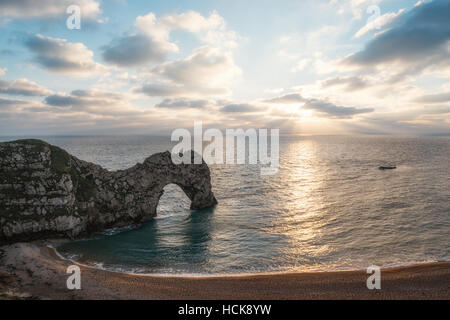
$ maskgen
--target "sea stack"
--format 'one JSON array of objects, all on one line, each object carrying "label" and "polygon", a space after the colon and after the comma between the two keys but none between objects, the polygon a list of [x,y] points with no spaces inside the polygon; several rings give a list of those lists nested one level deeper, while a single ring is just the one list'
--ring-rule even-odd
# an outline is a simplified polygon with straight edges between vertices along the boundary
[{"label": "sea stack", "polygon": [[78,159],[62,149],[39,140],[30,140],[0,143],[0,244],[49,238],[75,238],[88,235],[106,228],[119,227],[151,220],[156,214],[157,205],[166,185],[175,184],[181,187],[191,201],[191,210],[199,210],[216,205],[217,201],[212,191],[210,171],[206,163],[173,165],[170,152],[155,154],[148,158],[142,163],[126,170],[112,172],[104,169],[100,166]]}]

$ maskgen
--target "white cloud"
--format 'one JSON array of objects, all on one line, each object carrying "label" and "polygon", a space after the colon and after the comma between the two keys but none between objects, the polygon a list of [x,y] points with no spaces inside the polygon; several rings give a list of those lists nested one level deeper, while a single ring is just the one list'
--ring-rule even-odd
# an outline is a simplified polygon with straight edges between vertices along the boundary
[{"label": "white cloud", "polygon": [[228,49],[237,46],[238,35],[234,31],[228,30],[224,19],[215,12],[211,13],[209,17],[205,17],[194,11],[189,11],[181,14],[165,15],[158,19],[154,13],[150,13],[144,16],[137,16],[135,23],[136,31],[113,40],[110,44],[104,46],[103,57],[107,62],[123,67],[143,65],[149,63],[163,62],[168,54],[179,50],[178,46],[170,40],[171,32],[177,30],[183,30],[197,35],[201,42],[217,48],[224,48]]},{"label": "white cloud", "polygon": [[152,73],[157,74],[178,83],[203,85],[219,83],[230,79],[242,71],[234,64],[233,56],[229,53],[222,53],[220,50],[209,47],[202,47],[197,49],[187,58],[166,63],[156,67],[152,71]]},{"label": "white cloud", "polygon": [[206,18],[199,13],[194,11],[189,11],[179,14],[165,15],[158,20],[153,12],[143,16],[136,17],[136,28],[142,33],[147,34],[153,38],[164,42],[169,41],[170,33],[175,30],[183,30],[197,35],[202,42],[216,46],[233,47],[237,45],[238,36],[233,30],[228,30],[224,19],[217,12],[213,12]]},{"label": "white cloud", "polygon": [[83,43],[73,43],[69,42],[65,39],[47,37],[39,34],[27,38],[25,44],[34,54],[34,61],[46,69],[53,72],[74,75],[88,75],[104,71],[104,67],[101,65],[93,61],[93,52],[88,49]]},{"label": "white cloud", "polygon": [[18,79],[10,83],[8,81],[0,80],[0,94],[16,95],[31,96],[45,96],[50,94],[53,92],[42,86],[41,86],[34,82],[27,79]]},{"label": "white cloud", "polygon": [[152,81],[135,90],[144,93],[150,96],[209,96],[224,95],[229,93],[227,86],[235,77],[241,74],[241,70],[235,64],[231,53],[224,53],[217,49],[206,47],[197,48],[188,58],[173,61],[165,63],[154,68],[147,75]]},{"label": "white cloud", "polygon": [[382,15],[379,17],[370,21],[355,34],[355,37],[358,38],[374,30],[379,30],[384,27],[388,26],[390,24],[402,14],[402,13],[406,10],[402,9],[397,12],[398,13],[393,12]]}]

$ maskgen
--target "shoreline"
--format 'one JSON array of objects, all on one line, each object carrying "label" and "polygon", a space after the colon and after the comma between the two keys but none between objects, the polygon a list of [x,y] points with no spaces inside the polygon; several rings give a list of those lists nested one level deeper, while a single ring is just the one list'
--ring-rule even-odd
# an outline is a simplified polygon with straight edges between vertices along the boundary
[{"label": "shoreline", "polygon": [[[382,269],[381,276],[382,290],[367,290],[366,283],[368,275],[365,270],[308,272],[289,272],[242,275],[181,276],[174,275],[130,274],[99,269],[91,266],[87,266],[62,259],[54,248],[48,247],[49,242],[40,241],[31,243],[21,243],[0,247],[0,299],[25,299],[29,298],[44,299],[105,299],[206,300],[223,299],[238,300],[242,299],[259,300],[332,299],[443,299],[450,300],[450,262],[436,262],[386,268]],[[77,264],[81,268],[82,290],[67,290],[66,281],[69,276],[66,272],[67,266]]]},{"label": "shoreline", "polygon": [[[291,275],[313,273],[318,274],[322,273],[345,272],[365,272],[367,268],[353,268],[321,270],[306,270],[284,271],[269,271],[253,272],[231,273],[205,274],[198,273],[140,273],[120,271],[111,269],[98,267],[71,259],[65,257],[58,251],[56,247],[51,244],[45,245],[60,259],[85,268],[89,268],[95,270],[104,271],[118,274],[147,277],[176,278],[234,278],[260,276],[274,276]],[[396,263],[380,266],[381,270],[388,270],[398,268],[411,267],[415,266],[428,265],[438,263],[450,263],[450,260],[431,260],[429,261],[402,263]]]}]

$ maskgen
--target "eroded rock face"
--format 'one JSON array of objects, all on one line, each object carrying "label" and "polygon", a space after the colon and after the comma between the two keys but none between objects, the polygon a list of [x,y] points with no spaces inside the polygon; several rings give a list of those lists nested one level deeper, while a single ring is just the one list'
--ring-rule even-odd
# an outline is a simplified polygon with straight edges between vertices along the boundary
[{"label": "eroded rock face", "polygon": [[210,172],[206,163],[199,165],[174,165],[169,152],[156,154],[146,159],[143,164],[139,164],[127,170],[110,172],[97,165],[80,160],[61,149],[39,140],[19,140],[12,142],[0,143],[0,244],[18,241],[24,241],[54,237],[65,237],[74,238],[87,235],[106,228],[122,226],[151,220],[156,214],[157,205],[165,186],[172,183],[180,186],[192,202],[191,209],[196,210],[214,206],[217,202],[211,189]]}]

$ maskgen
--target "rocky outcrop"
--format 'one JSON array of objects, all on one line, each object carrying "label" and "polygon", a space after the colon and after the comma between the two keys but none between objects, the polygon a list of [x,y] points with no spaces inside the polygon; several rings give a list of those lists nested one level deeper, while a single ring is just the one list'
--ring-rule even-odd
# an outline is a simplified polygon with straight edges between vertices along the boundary
[{"label": "rocky outcrop", "polygon": [[158,202],[163,193],[163,188],[168,184],[177,184],[191,200],[191,209],[195,210],[209,207],[218,204],[211,189],[210,172],[206,163],[173,165],[170,152],[156,154],[146,159],[143,163],[126,170],[110,172],[97,165],[80,160],[61,149],[39,140],[19,140],[12,142],[0,143],[0,243],[23,241],[53,237],[65,237],[74,238],[91,234],[106,228],[124,226],[151,220],[156,214]]}]

